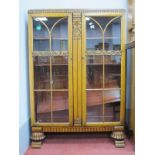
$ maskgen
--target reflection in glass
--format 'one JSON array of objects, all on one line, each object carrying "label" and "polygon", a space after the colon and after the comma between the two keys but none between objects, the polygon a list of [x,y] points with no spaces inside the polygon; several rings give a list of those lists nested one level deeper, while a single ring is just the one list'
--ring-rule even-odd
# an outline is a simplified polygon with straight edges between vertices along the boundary
[{"label": "reflection in glass", "polygon": [[87,45],[87,50],[101,50],[102,48],[102,40],[100,39],[87,39],[87,43],[86,47]]},{"label": "reflection in glass", "polygon": [[35,56],[34,58],[33,56],[34,65],[37,66],[45,66],[50,64],[50,58],[46,56]]},{"label": "reflection in glass", "polygon": [[87,56],[87,69],[86,67],[87,75],[86,73],[87,81],[87,89],[98,88],[103,88],[103,56],[95,56],[91,55],[93,56]]},{"label": "reflection in glass", "polygon": [[64,56],[55,56],[54,58],[53,56],[52,63],[52,82],[53,80],[52,88],[55,89],[68,89],[68,57]]},{"label": "reflection in glass", "polygon": [[49,57],[43,57],[35,56],[37,57],[33,57],[34,65],[34,89],[49,89],[50,87],[50,70]]},{"label": "reflection in glass", "polygon": [[48,51],[49,49],[49,40],[47,39],[41,39],[43,40],[39,39],[34,39],[34,44],[33,45],[34,51]]},{"label": "reflection in glass", "polygon": [[51,43],[52,47],[52,50],[55,51],[67,51],[68,49],[68,41],[67,40],[53,39],[52,40],[52,45]]},{"label": "reflection in glass", "polygon": [[107,88],[120,88],[121,72],[121,64],[120,66],[121,61],[121,57],[119,56],[104,56],[104,87]]},{"label": "reflection in glass", "polygon": [[87,65],[92,65],[99,64],[103,64],[103,56],[98,55],[100,56],[95,55],[97,56],[93,55],[90,55],[92,56],[87,56]]},{"label": "reflection in glass", "polygon": [[103,120],[103,98],[102,91],[87,91],[87,97],[86,95],[87,99],[87,122],[102,122]]},{"label": "reflection in glass", "polygon": [[55,65],[67,65],[68,63],[68,56],[53,56],[52,59],[52,64]]},{"label": "reflection in glass", "polygon": [[68,25],[67,18],[62,19],[58,24],[57,22],[57,24],[52,31],[52,43],[51,41],[52,46],[52,50],[58,50],[62,51],[64,50],[68,50]]},{"label": "reflection in glass", "polygon": [[49,51],[49,34],[48,30],[46,26],[49,21],[48,22],[48,18],[44,17],[45,18],[41,17],[43,18],[36,17],[38,18],[34,18],[33,21],[33,50],[36,51]]},{"label": "reflection in glass", "polygon": [[104,117],[105,115],[104,120],[105,122],[118,121],[120,120],[120,91],[119,89],[117,90],[107,90],[103,92],[104,96],[103,94],[104,98]]},{"label": "reflection in glass", "polygon": [[110,23],[106,30],[104,34],[104,38],[105,50],[120,50],[121,40],[121,25],[120,18],[116,18],[118,19],[113,20],[111,24]]},{"label": "reflection in glass", "polygon": [[51,93],[49,92],[35,92],[35,100],[36,116],[36,121],[39,122],[51,122]]},{"label": "reflection in glass", "polygon": [[[120,50],[121,38],[121,26],[120,17],[90,17],[86,17],[86,44],[87,50],[102,50],[103,48],[103,36],[104,38],[104,49],[107,50]],[[89,18],[89,20],[87,19]]]},{"label": "reflection in glass", "polygon": [[87,89],[96,88],[103,88],[103,65],[87,65]]},{"label": "reflection in glass", "polygon": [[97,22],[95,22],[91,19],[89,20],[87,20],[86,23],[86,44],[87,50],[100,50],[98,49],[102,48],[102,32],[100,28],[96,23]]},{"label": "reflection in glass", "polygon": [[69,117],[68,102],[68,92],[65,92],[60,91],[56,92],[53,92],[52,95],[53,96],[52,99],[52,104],[53,118],[53,122],[67,122],[69,121]]},{"label": "reflection in glass", "polygon": [[35,102],[36,114],[36,118],[37,122],[51,122],[58,123],[63,122],[67,122],[69,121],[68,98],[68,92],[35,92]]},{"label": "reflection in glass", "polygon": [[[121,72],[121,57],[119,56],[112,56],[108,55],[104,56],[97,56],[91,55],[93,56],[87,56],[87,69],[86,67],[87,75],[86,73],[87,81],[87,89],[104,88],[120,88],[120,82],[121,78],[120,80]],[[103,72],[104,70],[104,74],[103,76]],[[104,75],[104,79],[103,77]]]},{"label": "reflection in glass", "polygon": [[[68,21],[66,17],[62,18],[64,17],[57,18],[57,17],[48,18],[46,17],[35,17],[37,18],[33,18],[33,50],[36,51],[46,51],[55,50],[59,50],[63,51],[64,50],[68,50]],[[50,44],[50,40],[51,38],[51,42]],[[50,46],[51,44],[51,48],[50,50]]]},{"label": "reflection in glass", "polygon": [[115,122],[120,120],[120,91],[119,89],[117,90],[107,90],[103,91],[99,90],[91,90],[87,91],[87,122]]}]

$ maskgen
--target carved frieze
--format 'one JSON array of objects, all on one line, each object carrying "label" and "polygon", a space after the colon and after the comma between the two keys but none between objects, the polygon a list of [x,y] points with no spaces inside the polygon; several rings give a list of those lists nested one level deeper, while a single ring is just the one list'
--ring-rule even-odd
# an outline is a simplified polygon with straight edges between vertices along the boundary
[{"label": "carved frieze", "polygon": [[43,126],[43,132],[100,132],[113,131],[113,126],[109,126],[97,127],[85,127],[87,126],[83,127],[81,126],[67,127],[52,127],[48,126],[50,127],[45,126],[44,128]]},{"label": "carved frieze", "polygon": [[103,50],[94,50],[90,51],[92,50],[87,50],[86,53],[86,55],[121,55],[121,51],[119,49],[118,51],[112,50],[107,50],[109,51]]}]

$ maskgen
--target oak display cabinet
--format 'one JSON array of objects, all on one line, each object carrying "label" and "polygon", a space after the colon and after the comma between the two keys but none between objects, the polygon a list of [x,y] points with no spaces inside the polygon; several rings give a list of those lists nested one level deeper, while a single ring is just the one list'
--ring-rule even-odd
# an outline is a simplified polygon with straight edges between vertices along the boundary
[{"label": "oak display cabinet", "polygon": [[31,123],[31,138],[33,147],[40,147],[46,133],[65,132],[112,132],[111,136],[114,138],[116,147],[124,147],[124,136],[125,98],[125,21],[124,10],[49,10],[29,10],[28,14],[29,14],[28,26],[29,32],[29,71],[30,93]]}]

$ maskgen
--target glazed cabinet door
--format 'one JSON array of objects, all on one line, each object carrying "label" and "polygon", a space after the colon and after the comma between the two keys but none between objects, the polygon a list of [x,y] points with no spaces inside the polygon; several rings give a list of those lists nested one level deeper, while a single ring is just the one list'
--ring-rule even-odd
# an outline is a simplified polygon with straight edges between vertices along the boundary
[{"label": "glazed cabinet door", "polygon": [[115,125],[113,124],[119,125],[123,122],[124,118],[125,93],[125,56],[124,31],[124,18],[122,14],[113,13],[113,14],[106,13],[101,14],[85,13],[82,18],[83,29],[82,36],[83,34],[82,43],[83,43],[82,50],[82,94],[83,116],[82,121],[85,126],[101,126],[106,124],[111,125]]},{"label": "glazed cabinet door", "polygon": [[42,125],[71,126],[73,121],[73,117],[72,84],[72,15],[68,13],[42,13],[38,14],[29,15],[29,61],[30,89],[31,111],[31,117],[32,125]]}]

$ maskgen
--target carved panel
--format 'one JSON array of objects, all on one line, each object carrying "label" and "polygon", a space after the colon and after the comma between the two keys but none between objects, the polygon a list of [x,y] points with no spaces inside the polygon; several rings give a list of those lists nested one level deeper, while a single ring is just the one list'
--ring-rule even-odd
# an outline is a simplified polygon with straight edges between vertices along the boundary
[{"label": "carved panel", "polygon": [[81,13],[73,13],[73,39],[77,40],[75,39],[81,39],[82,31],[82,24],[81,17]]},{"label": "carved panel", "polygon": [[32,132],[42,132],[42,127],[32,127]]},{"label": "carved panel", "polygon": [[74,126],[81,126],[81,122],[82,123],[80,118],[78,118],[74,120]]},{"label": "carved panel", "polygon": [[123,131],[124,130],[124,126],[115,126],[114,129],[114,131]]}]

